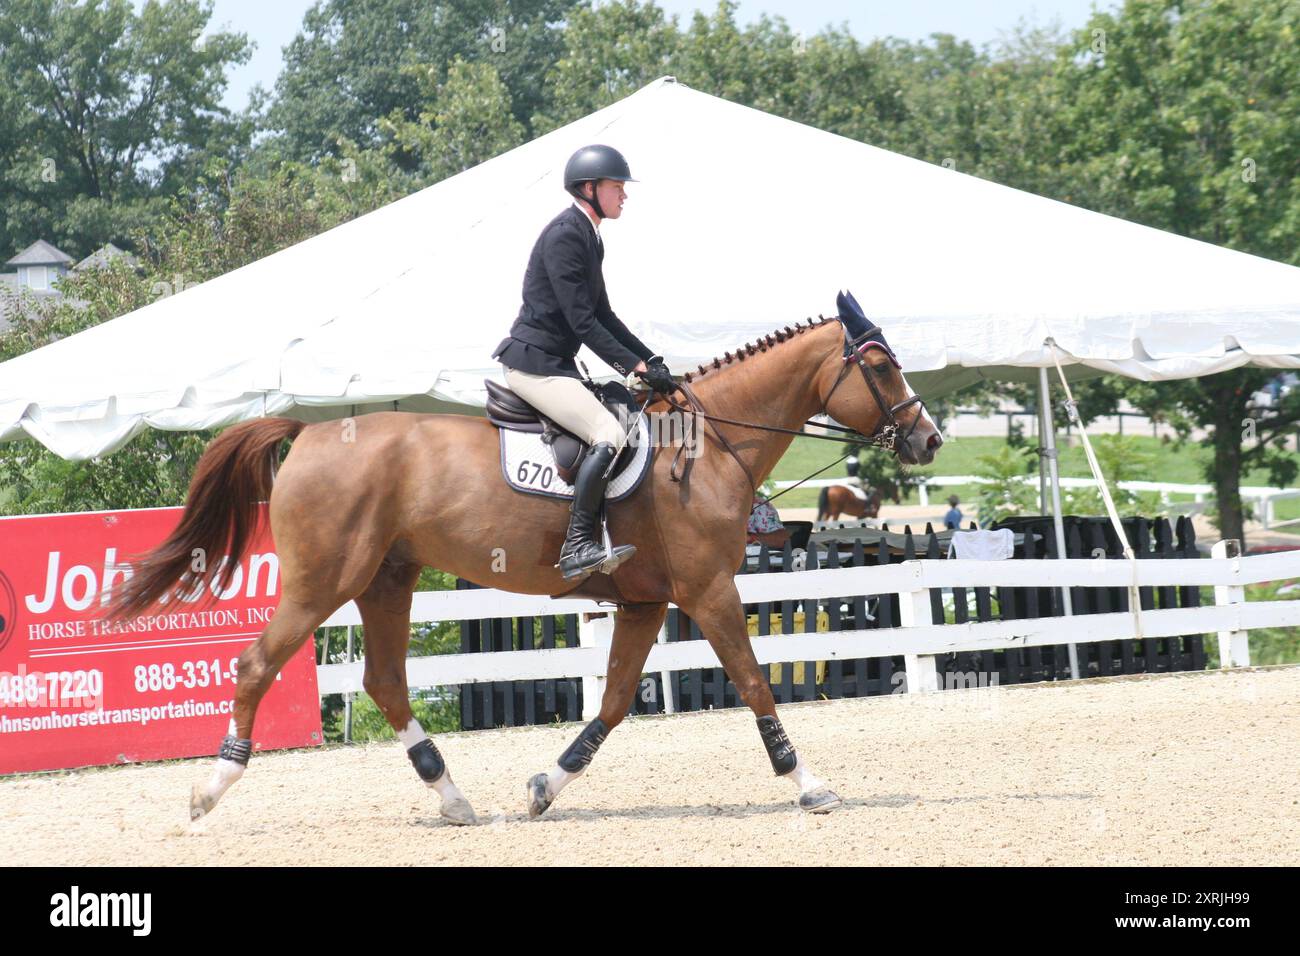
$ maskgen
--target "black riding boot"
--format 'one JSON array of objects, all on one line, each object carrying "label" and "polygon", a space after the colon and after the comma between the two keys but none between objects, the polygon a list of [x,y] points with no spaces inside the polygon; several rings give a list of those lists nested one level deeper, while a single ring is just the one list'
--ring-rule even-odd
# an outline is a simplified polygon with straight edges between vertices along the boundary
[{"label": "black riding boot", "polygon": [[612,555],[607,556],[603,541],[599,539],[600,529],[598,517],[608,481],[604,474],[616,456],[614,445],[602,442],[591,447],[581,464],[575,482],[575,492],[568,531],[557,566],[562,572],[565,579],[576,578],[597,570],[609,574],[635,553],[635,547],[630,545],[617,546],[612,549]]}]

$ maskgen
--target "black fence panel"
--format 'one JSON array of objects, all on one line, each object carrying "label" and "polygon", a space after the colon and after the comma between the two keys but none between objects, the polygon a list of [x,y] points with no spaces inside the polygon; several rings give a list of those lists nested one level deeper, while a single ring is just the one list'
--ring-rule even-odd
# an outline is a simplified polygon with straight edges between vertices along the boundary
[{"label": "black fence panel", "polygon": [[[582,711],[581,680],[572,678],[529,681],[487,682],[460,685],[461,728],[466,730],[541,724],[580,719]],[[469,620],[460,622],[460,651],[470,653],[578,646],[578,615]],[[457,590],[476,589],[479,585],[458,578]]]},{"label": "black fence panel", "polygon": [[[1162,638],[1076,644],[1081,677],[1204,669],[1204,635],[1193,634]],[[1149,519],[1137,516],[1122,519],[1126,540],[1138,560],[1199,558],[1192,521],[1182,515],[1172,525],[1168,518]],[[1063,516],[1067,557],[1103,560],[1125,560],[1122,547],[1108,518]],[[1127,588],[1086,587],[1086,583],[1069,589],[1074,615],[1121,612],[1130,610]],[[1036,516],[1006,520],[997,525],[1041,540],[1040,545],[1018,547],[1016,558],[1049,559],[1056,558],[1055,534],[1051,517]],[[1143,610],[1200,606],[1200,589],[1195,586],[1139,587],[1140,606]],[[1055,675],[1033,679],[1068,679],[1068,646],[1060,645],[1042,649],[1045,669],[1049,659],[1057,665]],[[1024,616],[1059,616],[1065,612],[1059,589],[1002,589],[1020,592],[1036,590],[1040,604],[1046,599],[1051,612]],[[1015,665],[1024,665],[1027,648],[1008,652],[1013,659],[1007,680],[1025,672]],[[1012,600],[1028,602],[1028,598],[1021,596]]]},{"label": "black fence panel", "polygon": [[[806,569],[877,566],[909,560],[945,560],[947,550],[929,523],[920,534],[905,525],[900,545],[885,524],[877,541],[812,542],[806,551],[788,544],[778,552],[762,546],[737,573],[799,573]],[[461,687],[462,728],[468,729],[579,720],[582,712],[582,687],[579,679],[472,684]],[[764,665],[777,703],[881,695],[902,692],[905,670],[902,656]],[[753,635],[886,629],[902,626],[896,594],[746,603],[745,615]],[[1070,679],[1069,650],[1067,644],[937,655],[940,689]],[[1204,669],[1203,635],[1193,635],[1077,644],[1076,650],[1082,677]],[[1031,619],[1066,614],[1061,588],[1014,587],[933,589],[930,596],[933,620],[955,622]],[[578,615],[466,621],[461,624],[462,652],[578,646]],[[1175,520],[1134,517],[1123,520],[1127,541],[1140,561],[1198,557],[1192,523],[1186,516]],[[741,706],[737,689],[722,667],[671,672],[668,679],[677,712]],[[1123,561],[1123,549],[1105,518],[1067,516],[1063,519],[1068,557]],[[1011,560],[1053,560],[1058,556],[1052,518],[1032,515],[999,523],[1022,536]],[[1126,588],[1088,587],[1086,580],[1068,589],[1073,615],[1101,614],[1129,610]],[[1191,585],[1139,589],[1143,609],[1200,606],[1200,588]],[[651,714],[665,712],[665,689],[661,674],[645,674],[629,713]],[[670,608],[666,620],[667,641],[704,640],[697,623],[681,610]],[[477,586],[458,580],[458,588]]]}]

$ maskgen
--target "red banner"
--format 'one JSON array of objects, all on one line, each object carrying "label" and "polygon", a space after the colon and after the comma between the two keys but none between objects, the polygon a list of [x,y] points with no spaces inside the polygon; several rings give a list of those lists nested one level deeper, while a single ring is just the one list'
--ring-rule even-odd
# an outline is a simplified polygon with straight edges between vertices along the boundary
[{"label": "red banner", "polygon": [[[230,723],[240,653],[259,636],[274,613],[279,597],[279,566],[267,522],[223,590],[198,591],[111,626],[101,620],[112,591],[131,571],[120,566],[163,541],[180,520],[180,508],[0,518],[0,774],[214,754]],[[309,640],[282,670],[258,709],[253,733],[256,750],[319,745],[321,730],[313,641]]]}]

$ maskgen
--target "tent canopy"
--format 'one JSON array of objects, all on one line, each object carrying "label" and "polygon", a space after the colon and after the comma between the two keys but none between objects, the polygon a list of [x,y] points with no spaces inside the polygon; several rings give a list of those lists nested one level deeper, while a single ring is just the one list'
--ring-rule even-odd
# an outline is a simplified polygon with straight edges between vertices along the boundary
[{"label": "tent canopy", "polygon": [[[983,377],[1034,379],[1033,369],[1052,362],[1044,340],[1052,336],[1073,364],[1153,380],[1201,375],[1249,363],[1280,368],[1300,366],[1300,269],[1163,232],[995,184],[706,95],[664,77],[613,105],[397,202],[225,275],[0,365],[0,440],[31,435],[65,458],[84,458],[113,452],[143,427],[199,430],[269,413],[325,418],[375,407],[465,411],[484,402],[482,378],[500,372],[489,356],[518,311],[524,265],[541,227],[568,202],[560,181],[564,162],[579,145],[603,141],[624,151],[635,177],[622,218],[602,225],[612,306],[635,332],[680,372],[799,318],[833,313],[836,291],[848,287],[888,334],[917,392],[933,396]],[[594,374],[610,371],[596,357],[583,355]]]}]

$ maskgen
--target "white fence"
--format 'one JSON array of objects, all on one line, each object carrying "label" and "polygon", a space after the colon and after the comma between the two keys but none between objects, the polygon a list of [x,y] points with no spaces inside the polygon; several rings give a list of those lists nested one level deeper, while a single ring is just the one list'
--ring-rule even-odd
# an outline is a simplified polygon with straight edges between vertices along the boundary
[{"label": "white fence", "polygon": [[[1276,528],[1300,523],[1300,518],[1277,521],[1275,515],[1275,503],[1279,500],[1300,497],[1300,489],[1288,489],[1263,486],[1240,486],[1241,498],[1256,502],[1260,522],[1264,529]],[[1135,480],[1116,482],[1118,488],[1140,492],[1159,492],[1163,504],[1169,505],[1173,494],[1192,495],[1192,504],[1203,506],[1214,492],[1213,486],[1208,484],[1157,482]],[[929,506],[929,486],[949,487],[992,483],[992,479],[971,475],[923,476],[916,486],[920,506]],[[773,482],[778,490],[798,485],[805,488],[823,488],[847,483],[843,477],[802,481],[787,480]],[[1077,488],[1096,487],[1096,479],[1089,477],[1061,477],[1058,482],[1062,488]],[[1177,510],[1185,513],[1199,513],[1204,507],[1185,506]],[[1038,483],[1037,475],[1026,475],[1017,479],[1025,483]]]},{"label": "white fence", "polygon": [[[1142,636],[1147,638],[1217,632],[1221,666],[1249,666],[1248,630],[1264,627],[1300,626],[1300,600],[1245,602],[1245,585],[1300,577],[1300,551],[1230,558],[1222,541],[1211,558],[1138,561],[1087,559],[994,562],[965,560],[911,561],[885,566],[739,575],[735,580],[744,603],[889,594],[898,594],[902,627],[756,637],[751,640],[760,664],[904,655],[909,693],[937,690],[936,655],[956,652],[1131,639],[1137,636],[1131,611],[1081,616],[946,624],[931,620],[931,589],[990,587],[1045,587],[1214,586],[1216,605],[1141,611]],[[582,678],[585,719],[598,711],[614,621],[608,615],[581,622],[579,647],[444,655],[407,659],[409,686],[430,687],[480,682]],[[412,621],[429,622],[608,611],[592,601],[531,596],[486,589],[416,593]],[[667,642],[663,631],[646,664],[645,672],[664,672],[721,666],[707,641]],[[364,661],[319,667],[321,695],[361,691]],[[356,605],[349,603],[322,626],[358,625],[361,621]],[[668,679],[664,679],[667,712],[675,710]]]}]

